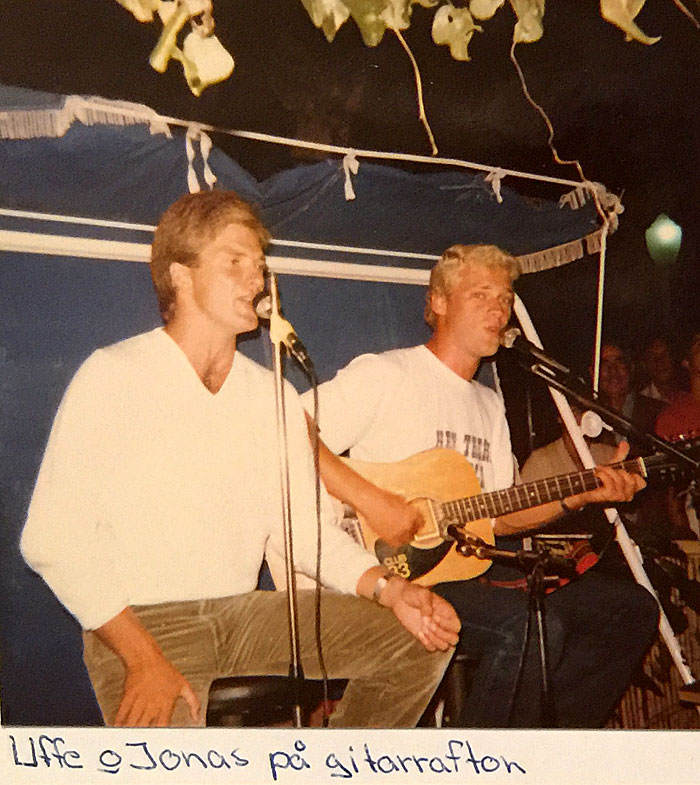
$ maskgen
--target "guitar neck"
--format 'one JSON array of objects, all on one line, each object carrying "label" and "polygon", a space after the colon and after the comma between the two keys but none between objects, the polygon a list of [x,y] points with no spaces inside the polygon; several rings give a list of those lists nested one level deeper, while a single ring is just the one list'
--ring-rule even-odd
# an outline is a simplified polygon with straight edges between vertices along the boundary
[{"label": "guitar neck", "polygon": [[[537,506],[548,502],[557,501],[599,487],[602,483],[595,474],[594,469],[581,472],[556,476],[528,483],[512,486],[506,489],[476,495],[442,503],[442,511],[447,519],[463,523],[486,518],[492,518]],[[613,465],[614,467],[639,474],[646,475],[645,463],[641,458]]]}]

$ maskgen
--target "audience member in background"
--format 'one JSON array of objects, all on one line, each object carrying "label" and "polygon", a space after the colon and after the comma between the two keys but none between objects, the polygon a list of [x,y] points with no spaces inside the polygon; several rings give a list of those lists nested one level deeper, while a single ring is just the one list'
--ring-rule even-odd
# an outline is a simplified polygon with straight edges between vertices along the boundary
[{"label": "audience member in background", "polygon": [[[520,481],[526,483],[558,475],[581,471],[585,469],[569,431],[560,420],[562,434],[558,439],[534,450],[526,460],[520,472]],[[547,533],[576,533],[592,535],[590,546],[597,554],[612,537],[611,527],[606,525],[599,509],[588,507],[555,522],[547,527]],[[596,464],[608,464],[614,459],[615,449],[612,445],[598,440],[587,439],[589,448]],[[572,405],[572,410],[580,426],[584,411]]]},{"label": "audience member in background", "polygon": [[664,439],[671,440],[694,438],[700,435],[700,332],[696,332],[691,338],[682,365],[688,372],[690,388],[689,392],[683,394],[671,405],[662,412],[656,422],[656,433]]},{"label": "audience member in background", "polygon": [[683,389],[680,383],[680,373],[669,342],[665,337],[655,337],[647,344],[643,356],[643,365],[649,382],[640,391],[641,395],[669,404],[673,403],[683,396]]},{"label": "audience member in background", "polygon": [[[554,441],[534,450],[527,459],[520,472],[522,481],[526,482],[558,474],[585,470],[569,431],[562,423],[562,435]],[[615,451],[611,445],[593,440],[587,440],[594,460],[598,464],[605,464],[610,463]],[[572,405],[572,411],[580,426],[584,411]]]},{"label": "audience member in background", "polygon": [[[619,414],[627,418],[639,429],[645,432],[653,432],[655,420],[664,408],[664,403],[633,391],[631,383],[631,371],[630,364],[622,348],[617,343],[605,342],[601,348],[599,387],[602,401]],[[639,454],[640,446],[631,440],[632,454]],[[623,438],[627,438],[625,434],[615,433],[615,440],[619,443]]]},{"label": "audience member in background", "polygon": [[[631,367],[627,357],[619,344],[609,341],[603,344],[601,349],[600,386],[601,400],[616,412],[628,419],[642,432],[653,434],[656,419],[666,407],[664,403],[633,391]],[[643,551],[658,550],[662,552],[668,550],[674,526],[668,512],[667,489],[661,486],[646,489],[645,493],[623,507],[624,522],[630,534]],[[633,439],[629,439],[631,446],[630,457],[650,454],[653,450]],[[626,437],[618,432],[609,433],[601,439],[615,443]]]},{"label": "audience member in background", "polygon": [[[691,338],[683,364],[689,375],[690,390],[662,413],[656,421],[656,434],[667,440],[674,441],[682,439],[693,439],[700,436],[700,332],[696,332]],[[679,493],[677,489],[670,489],[668,510],[673,526],[675,538],[691,537],[695,538],[700,536],[700,531],[693,501],[687,493]]]}]

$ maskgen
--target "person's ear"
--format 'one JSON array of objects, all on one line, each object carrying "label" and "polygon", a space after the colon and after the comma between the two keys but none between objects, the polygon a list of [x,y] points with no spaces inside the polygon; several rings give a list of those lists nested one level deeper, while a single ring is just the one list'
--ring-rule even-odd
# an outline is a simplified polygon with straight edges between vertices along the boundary
[{"label": "person's ear", "polygon": [[443,293],[434,292],[431,296],[431,306],[433,313],[437,316],[444,316],[447,311],[447,296]]},{"label": "person's ear", "polygon": [[190,285],[191,281],[190,271],[188,267],[180,263],[172,263],[169,268],[169,272],[173,288],[177,293]]}]

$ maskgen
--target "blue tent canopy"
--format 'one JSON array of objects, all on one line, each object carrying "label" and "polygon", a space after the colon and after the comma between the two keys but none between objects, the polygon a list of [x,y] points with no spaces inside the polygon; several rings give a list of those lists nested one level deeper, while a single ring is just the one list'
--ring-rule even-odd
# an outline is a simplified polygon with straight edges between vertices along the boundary
[{"label": "blue tent canopy", "polygon": [[[231,189],[257,205],[274,239],[269,256],[271,266],[280,271],[280,291],[285,314],[302,336],[322,378],[327,378],[356,354],[420,342],[428,336],[421,319],[427,273],[440,251],[454,243],[496,243],[522,258],[526,269],[546,268],[579,258],[597,240],[598,218],[590,202],[577,209],[525,199],[503,186],[501,203],[483,176],[457,171],[417,174],[362,161],[356,174],[346,174],[341,160],[329,160],[284,171],[260,183],[216,147],[208,152],[196,126],[189,136],[146,108],[95,99],[66,98],[0,86],[0,525],[2,553],[2,710],[5,724],[99,724],[99,715],[82,666],[78,628],[40,579],[24,565],[16,545],[54,411],[74,370],[93,349],[160,324],[147,263],[152,228],[165,208],[196,182],[205,186],[209,170],[217,176],[216,187]],[[269,341],[260,334],[243,343],[243,350],[263,362],[269,362]],[[305,384],[294,367],[288,367],[294,383]],[[356,198],[346,198],[348,179]]]}]

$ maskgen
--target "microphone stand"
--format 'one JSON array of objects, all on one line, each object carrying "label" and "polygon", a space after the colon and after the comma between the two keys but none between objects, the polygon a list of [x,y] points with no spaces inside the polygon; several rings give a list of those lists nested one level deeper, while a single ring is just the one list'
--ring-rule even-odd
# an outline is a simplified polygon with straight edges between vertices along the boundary
[{"label": "microphone stand", "polygon": [[276,276],[270,270],[269,275],[271,304],[270,323],[270,338],[273,345],[273,372],[274,372],[280,478],[282,497],[283,525],[288,606],[288,622],[290,642],[290,655],[289,678],[292,683],[293,693],[293,718],[296,729],[302,727],[302,706],[301,695],[304,676],[300,652],[297,589],[293,549],[289,468],[289,459],[282,359],[282,345],[286,332],[280,325],[281,319]]},{"label": "microphone stand", "polygon": [[[628,420],[573,388],[563,380],[554,365],[561,367],[558,362],[545,368],[541,360],[532,364],[527,370],[544,379],[549,386],[552,397],[567,428],[585,468],[594,468],[595,464],[589,448],[583,437],[563,391],[585,408],[590,408],[616,424],[628,434],[641,437],[642,442],[652,445],[692,469],[692,483],[695,484],[700,464],[670,444],[652,435],[641,432]],[[636,581],[650,592],[659,605],[659,630],[684,684],[692,684],[694,679],[675,634],[646,573],[638,547],[630,537],[615,507],[605,508],[605,515],[615,530],[616,539]],[[538,347],[543,347],[523,301],[516,294],[514,306],[514,311],[527,338]]]},{"label": "microphone stand", "polygon": [[[461,527],[455,524],[448,524],[446,533],[456,542],[456,550],[462,556],[494,561],[514,566],[527,574],[528,598],[528,614],[523,651],[527,653],[533,618],[536,622],[537,640],[541,679],[541,714],[543,727],[557,727],[557,721],[550,692],[549,670],[547,656],[544,600],[548,580],[562,578],[575,579],[579,577],[574,560],[554,555],[544,546],[538,551],[519,550],[514,552],[499,549],[488,544],[480,538],[464,532]],[[510,706],[511,712],[518,688],[516,683]]]},{"label": "microphone stand", "polygon": [[665,454],[696,472],[700,471],[700,461],[693,460],[688,454],[677,448],[672,444],[650,433],[641,430],[631,421],[603,404],[598,400],[576,389],[569,380],[570,372],[564,373],[559,366],[546,364],[541,357],[531,363],[523,362],[523,367],[534,375],[542,379],[551,387],[563,393],[584,409],[589,409],[600,415],[607,423],[633,440],[657,451]]}]

